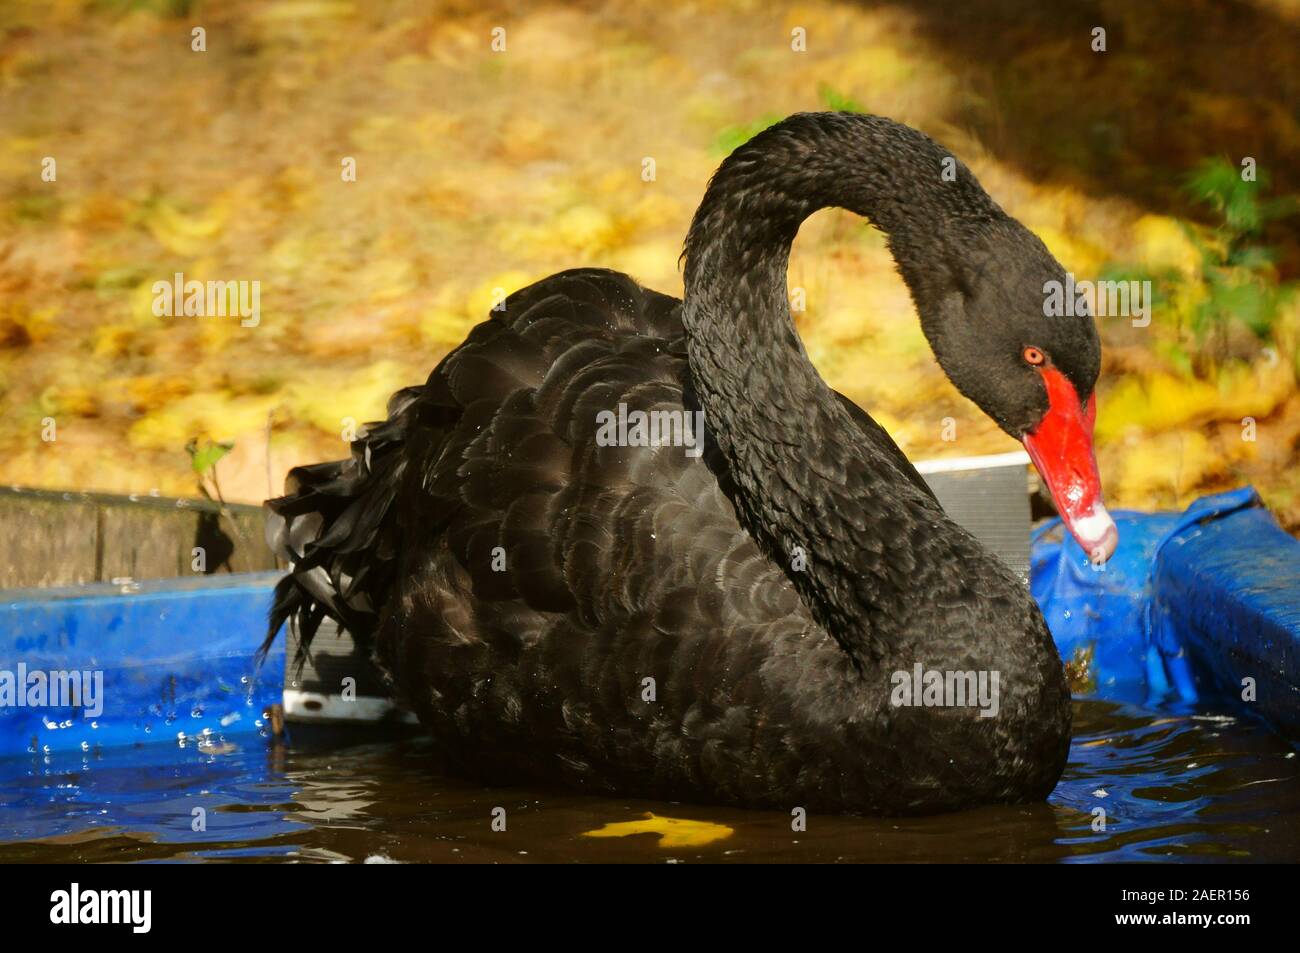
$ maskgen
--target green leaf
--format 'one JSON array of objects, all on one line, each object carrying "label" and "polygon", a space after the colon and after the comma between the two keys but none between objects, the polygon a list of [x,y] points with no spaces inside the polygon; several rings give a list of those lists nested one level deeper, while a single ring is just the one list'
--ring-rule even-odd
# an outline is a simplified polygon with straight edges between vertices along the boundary
[{"label": "green leaf", "polygon": [[769,113],[756,120],[748,123],[729,126],[720,131],[713,145],[713,150],[718,153],[729,154],[761,132],[780,121],[782,117]]},{"label": "green leaf", "polygon": [[193,472],[202,475],[210,469],[223,457],[232,450],[234,446],[233,442],[210,442],[201,447],[192,439],[186,448],[191,456]]},{"label": "green leaf", "polygon": [[1260,246],[1245,246],[1235,251],[1228,257],[1227,264],[1233,267],[1255,272],[1266,269],[1276,261],[1277,255],[1270,249]]},{"label": "green leaf", "polygon": [[1198,201],[1221,211],[1240,180],[1237,169],[1223,158],[1211,158],[1202,161],[1187,177],[1185,186],[1189,194]]},{"label": "green leaf", "polygon": [[860,113],[867,113],[866,108],[850,97],[836,90],[827,83],[823,82],[818,85],[818,97],[827,110]]}]

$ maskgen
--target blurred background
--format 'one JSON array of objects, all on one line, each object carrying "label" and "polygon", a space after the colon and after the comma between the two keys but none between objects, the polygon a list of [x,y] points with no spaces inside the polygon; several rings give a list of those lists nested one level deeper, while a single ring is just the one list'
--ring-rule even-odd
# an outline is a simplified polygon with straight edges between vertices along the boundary
[{"label": "blurred background", "polygon": [[[1300,217],[1300,0],[993,0],[774,4],[755,2],[284,2],[152,0],[5,1],[0,21],[0,483],[192,497],[200,484],[234,502],[277,496],[289,466],[343,456],[354,424],[381,417],[390,392],[417,381],[506,293],[563,268],[592,265],[621,269],[658,291],[681,294],[677,255],[708,176],[728,151],[791,111],[831,108],[875,112],[923,129],[965,160],[996,200],[1037,234],[1076,277],[1150,280],[1156,296],[1149,328],[1106,317],[1097,442],[1108,502],[1117,507],[1176,508],[1207,492],[1252,482],[1289,531],[1300,532]],[[881,236],[847,213],[823,211],[805,225],[793,254],[789,283],[807,291],[799,326],[818,370],[884,424],[913,460],[1016,449],[937,370]],[[155,316],[152,284],[180,272],[188,279],[261,282],[261,319]],[[57,179],[42,179],[44,158],[57,160]],[[1242,180],[1243,159],[1255,160],[1256,181]],[[1093,51],[1096,27],[1105,29],[1106,52]],[[340,175],[347,158],[355,160],[355,182]]]}]

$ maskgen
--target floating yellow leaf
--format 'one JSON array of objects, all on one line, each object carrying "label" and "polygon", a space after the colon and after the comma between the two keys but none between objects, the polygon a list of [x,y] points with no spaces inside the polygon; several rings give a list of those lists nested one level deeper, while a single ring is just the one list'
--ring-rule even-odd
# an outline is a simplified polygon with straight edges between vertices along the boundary
[{"label": "floating yellow leaf", "polygon": [[724,825],[701,821],[663,817],[647,812],[643,820],[607,824],[596,830],[584,832],[582,836],[603,838],[612,837],[623,837],[646,833],[656,833],[661,835],[659,846],[664,849],[702,846],[729,837],[734,833],[734,829]]}]

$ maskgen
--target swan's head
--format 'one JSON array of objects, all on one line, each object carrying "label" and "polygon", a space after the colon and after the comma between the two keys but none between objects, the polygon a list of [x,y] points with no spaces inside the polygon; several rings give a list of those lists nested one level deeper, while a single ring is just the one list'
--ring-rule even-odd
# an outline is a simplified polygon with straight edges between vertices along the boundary
[{"label": "swan's head", "polygon": [[1119,541],[1115,524],[1104,506],[1093,441],[1096,406],[1095,387],[1100,368],[1100,342],[1088,305],[1074,293],[1074,282],[1037,237],[1009,217],[977,230],[949,260],[949,267],[938,269],[920,296],[922,320],[939,362],[956,386],[1010,435],[1023,443],[1054,499],[1068,530],[1096,563],[1108,559]]}]

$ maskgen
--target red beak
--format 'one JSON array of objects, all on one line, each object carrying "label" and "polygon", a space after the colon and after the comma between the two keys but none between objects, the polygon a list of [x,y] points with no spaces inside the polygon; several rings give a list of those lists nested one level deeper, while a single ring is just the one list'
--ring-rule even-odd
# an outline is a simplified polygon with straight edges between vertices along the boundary
[{"label": "red beak", "polygon": [[1118,542],[1118,531],[1103,502],[1093,440],[1096,405],[1095,393],[1084,408],[1074,387],[1062,373],[1051,366],[1043,366],[1040,372],[1046,386],[1049,402],[1048,410],[1023,442],[1035,466],[1047,484],[1065,525],[1094,563],[1104,563],[1113,553]]}]

